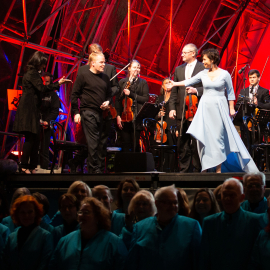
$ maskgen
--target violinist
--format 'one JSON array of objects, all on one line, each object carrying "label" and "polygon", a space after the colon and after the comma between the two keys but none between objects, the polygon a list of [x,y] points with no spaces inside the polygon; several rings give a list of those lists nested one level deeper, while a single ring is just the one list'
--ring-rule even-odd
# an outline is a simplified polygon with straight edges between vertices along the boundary
[{"label": "violinist", "polygon": [[[120,130],[122,147],[123,152],[133,151],[133,141],[134,137],[133,126],[133,117],[135,117],[142,107],[144,103],[148,101],[149,97],[149,90],[147,82],[143,79],[139,77],[141,66],[137,60],[133,60],[128,68],[128,76],[119,82],[120,92],[116,97],[115,106],[117,113],[117,125]],[[140,133],[142,129],[141,123],[136,122],[135,125],[136,132],[135,133],[136,149],[135,147],[136,152],[140,152],[140,148],[139,143]],[[125,102],[125,96],[127,101]]]},{"label": "violinist", "polygon": [[[184,112],[188,109],[188,106],[185,106],[186,102],[185,97],[185,91],[189,94],[198,96],[202,96],[203,92],[203,88],[201,82],[191,87],[173,87],[169,104],[170,111],[169,116],[170,118],[175,119],[176,118],[179,131],[182,125],[182,131],[178,138],[178,148],[179,158],[180,172],[184,173],[191,172],[201,172],[201,166],[198,154],[197,148],[197,144],[196,140],[186,133],[187,130],[192,121],[192,117],[187,119]],[[193,44],[188,44],[183,47],[182,54],[182,59],[185,63],[175,68],[174,81],[176,82],[191,78],[204,69],[204,65],[196,59],[197,57],[198,51],[197,47]],[[182,120],[183,122],[181,126]]]},{"label": "violinist", "polygon": [[261,79],[259,71],[255,69],[251,69],[248,74],[250,86],[246,88],[241,90],[239,97],[236,104],[236,108],[237,110],[239,106],[242,101],[244,96],[248,97],[249,99],[249,103],[250,103],[254,104],[257,108],[262,109],[270,110],[270,105],[269,101],[270,99],[269,90],[264,88],[259,85],[260,79]]},{"label": "violinist", "polygon": [[[170,85],[170,80],[169,78],[165,78],[162,83],[162,88],[161,86],[160,94],[157,101],[158,104],[162,104],[160,111],[156,117],[156,120],[160,121],[162,116],[163,116],[163,127],[165,122],[166,129],[165,132],[166,138],[164,139],[163,137],[163,143],[167,144],[168,145],[174,145],[173,141],[172,136],[170,132],[170,127],[176,125],[176,120],[174,119],[170,119],[169,116],[169,104],[171,96],[171,89],[167,89]],[[164,167],[166,172],[173,172],[174,168],[174,154],[172,150],[170,153],[164,153]]]}]

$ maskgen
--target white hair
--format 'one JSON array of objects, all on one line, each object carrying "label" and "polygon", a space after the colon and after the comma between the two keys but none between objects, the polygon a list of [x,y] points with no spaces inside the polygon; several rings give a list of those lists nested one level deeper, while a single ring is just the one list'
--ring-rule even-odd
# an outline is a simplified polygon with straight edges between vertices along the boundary
[{"label": "white hair", "polygon": [[194,52],[195,52],[195,56],[199,55],[198,54],[198,50],[196,45],[192,43],[188,43],[190,44],[187,44],[183,47],[191,47]]},{"label": "white hair", "polygon": [[136,202],[140,200],[142,197],[149,201],[149,202],[151,206],[151,216],[154,216],[156,214],[157,210],[155,205],[155,201],[154,197],[152,193],[146,190],[142,190],[138,192],[137,192],[131,200],[128,208],[128,212],[129,214],[134,211],[134,210],[136,206]]},{"label": "white hair", "polygon": [[155,200],[160,200],[160,197],[165,193],[169,191],[175,193],[177,195],[178,190],[176,189],[174,183],[173,185],[160,188],[156,191],[154,196],[155,198]]},{"label": "white hair", "polygon": [[228,182],[235,182],[239,187],[241,194],[244,194],[244,190],[243,185],[238,179],[234,178],[228,178],[230,179],[226,179],[223,184],[223,187],[225,183]]},{"label": "white hair", "polygon": [[252,172],[245,174],[243,177],[243,183],[245,187],[247,183],[247,179],[250,178],[255,177],[255,178],[259,177],[261,179],[262,185],[264,185],[265,187],[266,183],[266,178],[264,173],[260,172]]}]

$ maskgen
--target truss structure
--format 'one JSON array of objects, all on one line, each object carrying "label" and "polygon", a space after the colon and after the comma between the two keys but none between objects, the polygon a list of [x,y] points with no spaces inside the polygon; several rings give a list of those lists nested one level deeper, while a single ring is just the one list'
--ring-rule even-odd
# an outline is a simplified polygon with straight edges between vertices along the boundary
[{"label": "truss structure", "polygon": [[[141,76],[148,81],[151,93],[158,94],[163,77],[172,76],[175,68],[182,63],[181,54],[184,45],[188,43],[195,43],[200,50],[211,47],[218,48],[222,55],[221,66],[231,72],[234,70],[234,84],[237,91],[241,83],[241,78],[236,71],[247,63],[251,63],[263,38],[269,24],[270,12],[267,1],[233,0],[92,0],[41,0],[37,1],[23,0],[13,0],[3,5],[0,28],[0,44],[1,54],[8,55],[15,52],[14,60],[15,64],[8,74],[0,78],[0,82],[10,81],[1,85],[16,89],[20,86],[20,80],[22,69],[33,50],[41,50],[49,55],[47,70],[51,72],[56,79],[64,75],[75,81],[78,68],[87,62],[88,54],[88,45],[95,42],[100,44],[109,56],[109,62],[113,64],[119,69],[123,67],[132,59],[137,58],[141,63]],[[60,120],[65,126],[66,131],[70,130],[70,137],[73,138],[73,124],[71,120],[70,98],[71,86],[61,86],[60,97],[62,104],[62,114]],[[5,111],[3,121],[6,121],[5,132],[11,129],[12,112]],[[5,156],[6,136],[2,142],[1,157]],[[12,46],[8,49],[4,43]],[[3,87],[1,93],[7,90]],[[124,72],[119,77],[124,77]]]}]

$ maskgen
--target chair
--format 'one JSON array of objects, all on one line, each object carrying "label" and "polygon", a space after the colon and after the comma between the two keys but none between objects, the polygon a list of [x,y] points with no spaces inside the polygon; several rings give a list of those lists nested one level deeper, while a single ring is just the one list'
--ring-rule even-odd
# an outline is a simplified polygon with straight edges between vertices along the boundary
[{"label": "chair", "polygon": [[[59,123],[55,121],[51,121],[50,123],[50,127],[52,131],[53,137],[53,158],[52,163],[51,170],[50,174],[53,174],[55,172],[53,171],[56,161],[58,152],[61,151],[69,151],[73,152],[77,150],[87,150],[87,145],[77,143],[77,142],[66,141],[66,133],[64,127]],[[57,139],[54,131],[54,126],[57,126],[59,129],[60,133],[59,134],[59,139],[61,136],[60,134],[63,134],[63,140]],[[59,165],[61,161],[59,158]]]},{"label": "chair", "polygon": [[163,143],[159,144],[157,144],[154,140],[154,134],[156,131],[156,125],[159,125],[161,129],[161,127],[160,123],[156,120],[151,118],[145,118],[143,121],[144,135],[144,139],[143,137],[146,152],[151,152],[155,156],[154,154],[155,150],[159,152],[158,159],[158,166],[156,166],[159,170],[163,172],[164,170],[164,154],[169,152],[170,154],[173,150],[175,156],[175,160],[177,160],[177,146],[176,144],[172,145],[167,145]]}]

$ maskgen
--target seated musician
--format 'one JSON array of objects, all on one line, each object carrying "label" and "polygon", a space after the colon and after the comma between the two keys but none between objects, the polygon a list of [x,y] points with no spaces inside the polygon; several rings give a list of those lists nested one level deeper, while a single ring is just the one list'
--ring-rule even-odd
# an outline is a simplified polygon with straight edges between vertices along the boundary
[{"label": "seated musician", "polygon": [[[167,144],[168,145],[173,145],[173,139],[171,134],[170,131],[171,126],[177,125],[176,124],[176,120],[174,119],[169,118],[169,105],[171,93],[171,89],[167,89],[170,80],[169,78],[165,78],[162,83],[162,85],[158,99],[158,104],[164,104],[161,107],[160,111],[156,117],[156,120],[161,121],[161,116],[163,116],[163,123],[166,122],[166,126],[165,133],[163,133],[167,136],[163,139],[163,143]],[[172,150],[170,153],[165,153],[164,156],[164,171],[169,172],[173,172],[175,168],[174,167],[174,154]],[[156,141],[159,145],[161,142],[161,138],[157,137]]]},{"label": "seated musician", "polygon": [[[133,141],[134,137],[133,126],[133,115],[131,112],[135,113],[135,120],[137,115],[145,102],[147,102],[149,98],[149,90],[147,82],[143,79],[139,77],[141,66],[137,60],[133,60],[128,68],[128,77],[123,79],[119,82],[120,90],[119,94],[116,97],[115,103],[115,107],[117,111],[117,125],[121,132],[121,140],[122,148],[123,152],[128,152],[133,150]],[[139,143],[140,133],[142,129],[141,123],[136,123],[136,137],[135,141],[137,146],[135,146],[136,152],[140,152],[140,147]],[[131,105],[131,109],[129,105],[131,100],[133,101],[131,103],[136,102],[135,108],[133,112],[133,103]],[[126,110],[125,109],[125,97],[131,99],[127,103]],[[128,82],[131,82],[129,87]]]},{"label": "seated musician", "polygon": [[249,99],[248,103],[250,104],[254,104],[257,108],[262,109],[270,110],[270,99],[269,90],[264,88],[259,85],[260,77],[260,72],[257,70],[254,69],[250,70],[248,74],[250,86],[246,88],[241,90],[241,91],[236,104],[237,111],[239,107],[245,96]]}]

